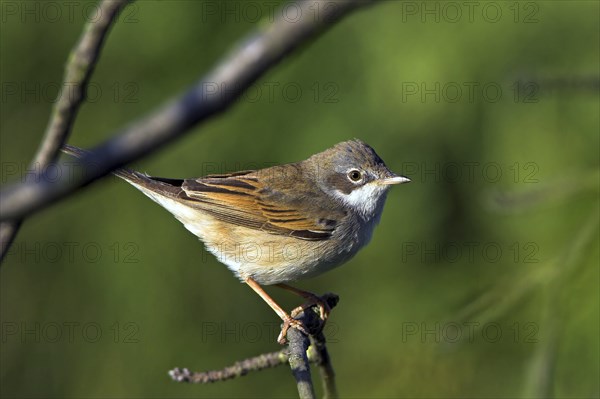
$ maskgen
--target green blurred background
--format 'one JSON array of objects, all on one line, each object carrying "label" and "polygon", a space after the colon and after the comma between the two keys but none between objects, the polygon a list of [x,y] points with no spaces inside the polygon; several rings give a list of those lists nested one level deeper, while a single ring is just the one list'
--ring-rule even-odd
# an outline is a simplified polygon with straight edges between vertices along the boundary
[{"label": "green blurred background", "polygon": [[[371,144],[392,170],[409,176],[414,182],[391,190],[384,215],[370,245],[345,266],[297,286],[316,292],[334,291],[342,298],[328,325],[329,347],[342,396],[403,398],[510,397],[599,397],[599,351],[599,3],[594,1],[480,2],[414,2],[386,1],[349,17],[270,71],[233,108],[133,166],[156,176],[189,177],[296,161],[355,136]],[[176,366],[199,370],[221,368],[243,358],[279,349],[275,342],[278,326],[276,315],[247,287],[242,284],[169,214],[124,182],[110,176],[27,220],[0,271],[2,333],[0,363],[0,392],[5,398],[296,397],[295,385],[288,369],[283,367],[204,387],[173,383],[166,372]],[[89,102],[83,106],[68,142],[89,148],[109,138],[115,129],[148,112],[201,77],[245,35],[270,20],[274,2],[139,1],[125,11],[111,33],[92,79]],[[62,77],[64,63],[95,3],[2,1],[0,74],[2,83],[1,136],[2,185],[21,179],[41,137]],[[268,289],[288,310],[300,303],[299,299],[277,289]]]}]

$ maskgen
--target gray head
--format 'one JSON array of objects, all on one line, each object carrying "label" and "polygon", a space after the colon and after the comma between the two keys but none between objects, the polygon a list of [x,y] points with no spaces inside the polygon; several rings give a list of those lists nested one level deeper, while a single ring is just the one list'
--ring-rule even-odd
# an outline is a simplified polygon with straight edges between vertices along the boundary
[{"label": "gray head", "polygon": [[406,183],[409,179],[395,174],[389,170],[383,161],[369,145],[359,140],[352,140],[337,144],[333,147],[309,158],[318,166],[317,175],[317,180],[324,191],[338,200],[344,205],[358,211],[364,219],[379,218],[388,191],[391,185]]}]

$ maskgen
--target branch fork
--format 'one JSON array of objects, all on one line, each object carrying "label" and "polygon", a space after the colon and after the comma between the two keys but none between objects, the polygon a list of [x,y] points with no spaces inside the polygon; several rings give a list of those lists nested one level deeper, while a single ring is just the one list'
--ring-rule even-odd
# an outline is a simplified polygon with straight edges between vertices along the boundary
[{"label": "branch fork", "polygon": [[[323,389],[327,398],[338,398],[334,372],[326,346],[326,341],[323,331],[326,322],[321,316],[322,308],[316,303],[303,310],[298,308],[293,312],[295,320],[299,320],[308,332],[308,336],[297,329],[291,327],[287,333],[288,343],[287,347],[279,351],[263,354],[236,362],[232,365],[219,370],[214,370],[203,372],[193,372],[186,368],[174,368],[168,373],[175,382],[199,383],[203,384],[226,380],[246,375],[252,371],[258,371],[282,365],[289,364],[296,382],[300,398],[314,398],[315,394],[310,371],[310,362],[318,365],[323,384]],[[327,293],[318,298],[332,309],[339,303],[339,297],[332,293]]]}]

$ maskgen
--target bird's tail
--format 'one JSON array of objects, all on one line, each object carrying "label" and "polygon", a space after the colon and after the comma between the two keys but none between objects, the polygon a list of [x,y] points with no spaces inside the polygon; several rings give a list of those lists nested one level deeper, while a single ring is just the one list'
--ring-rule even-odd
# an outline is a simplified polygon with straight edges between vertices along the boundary
[{"label": "bird's tail", "polygon": [[[154,201],[162,206],[181,220],[181,204],[178,204],[180,194],[182,190],[183,179],[173,179],[153,177],[147,175],[143,173],[124,168],[120,168],[112,171],[112,173],[128,182]],[[65,145],[62,149],[63,152],[78,158],[83,158],[91,153],[90,151],[77,147],[69,145]]]},{"label": "bird's tail", "polygon": [[[147,177],[143,174],[129,169],[123,168],[119,168],[111,172],[115,175],[131,183],[135,183],[140,181]],[[79,158],[83,158],[87,155],[91,154],[90,151],[82,148],[66,144],[61,148],[62,152],[75,157]]]},{"label": "bird's tail", "polygon": [[89,155],[91,152],[87,150],[74,146],[66,144],[61,148],[62,152],[76,157],[79,158],[83,158],[85,155]]}]

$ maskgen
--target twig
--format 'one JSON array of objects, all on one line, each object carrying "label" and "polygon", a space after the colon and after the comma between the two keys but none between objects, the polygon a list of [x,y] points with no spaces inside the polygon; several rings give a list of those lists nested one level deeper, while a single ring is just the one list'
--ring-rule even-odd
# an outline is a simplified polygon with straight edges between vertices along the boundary
[{"label": "twig", "polygon": [[[310,372],[308,352],[314,352],[316,356],[315,360],[322,370],[324,365],[330,369],[325,373],[321,371],[321,376],[325,376],[326,380],[322,381],[327,397],[337,397],[337,390],[335,386],[334,373],[329,358],[325,344],[325,339],[323,334],[324,322],[321,318],[318,306],[314,305],[295,316],[308,330],[311,339],[295,329],[290,329],[287,335],[289,342],[289,361],[292,372],[295,377],[300,398],[314,398],[315,394]],[[321,298],[332,309],[338,304],[339,298],[336,294],[326,293]],[[309,351],[310,342],[320,345],[315,347],[313,351]]]},{"label": "twig", "polygon": [[[315,362],[319,367],[319,371],[323,385],[324,394],[324,398],[329,399],[336,399],[339,397],[335,381],[335,374],[326,345],[326,340],[322,331],[319,333],[310,337],[311,341],[311,346],[309,350],[309,359],[313,358]],[[314,355],[310,356],[312,352]]]},{"label": "twig", "polygon": [[[253,371],[260,371],[268,368],[272,368],[287,364],[289,355],[288,348],[279,351],[263,354],[236,362],[231,366],[226,367],[220,370],[213,370],[202,372],[193,372],[186,368],[176,368],[168,372],[173,380],[179,382],[196,383],[203,384],[217,382],[244,376]],[[319,360],[315,351],[309,349],[307,353],[308,359],[310,363],[318,364]]]},{"label": "twig", "polygon": [[310,343],[309,337],[308,337],[298,330],[291,328],[287,333],[289,353],[289,357],[288,359],[292,373],[296,381],[299,397],[301,399],[315,399],[315,394],[310,371],[310,367],[307,353]]},{"label": "twig", "polygon": [[199,383],[206,384],[231,379],[245,375],[252,371],[259,371],[267,368],[271,368],[279,366],[288,362],[288,354],[286,349],[279,351],[260,355],[255,357],[235,362],[233,365],[220,370],[215,370],[204,372],[192,372],[186,368],[176,368],[168,372],[172,379],[178,382]]},{"label": "twig", "polygon": [[[323,328],[325,324],[320,318],[318,306],[314,305],[295,317],[301,321],[310,333],[310,339],[299,331],[293,328],[288,331],[287,337],[289,341],[288,348],[275,352],[264,354],[237,362],[233,365],[220,370],[215,370],[204,372],[192,372],[185,368],[176,368],[168,372],[172,379],[178,382],[201,383],[209,383],[226,380],[246,375],[252,371],[259,371],[289,363],[296,382],[300,398],[315,398],[314,389],[310,373],[309,363],[316,363],[320,368],[320,373],[323,379],[323,385],[326,398],[333,399],[338,397],[333,368],[327,351]],[[339,297],[331,293],[327,293],[321,297],[332,310],[339,301]]]},{"label": "twig", "polygon": [[185,93],[172,99],[154,111],[124,128],[107,141],[96,147],[90,156],[65,169],[78,168],[85,164],[87,168],[85,175],[73,182],[66,178],[70,173],[62,173],[63,178],[53,183],[44,175],[36,182],[27,182],[9,187],[0,193],[0,220],[12,220],[24,217],[73,192],[77,189],[109,173],[116,168],[142,157],[178,137],[199,123],[223,111],[235,101],[241,93],[272,67],[301,44],[307,42],[309,38],[331,26],[344,16],[357,9],[373,2],[373,0],[320,0],[297,2],[300,18],[296,21],[288,21],[282,16],[270,25],[247,38],[238,49],[227,57],[212,71]]},{"label": "twig", "polygon": [[[30,170],[45,170],[48,165],[55,161],[70,132],[78,111],[85,98],[87,85],[97,63],[103,43],[117,15],[127,4],[131,0],[103,0],[99,6],[98,13],[100,17],[88,22],[80,39],[71,52],[65,69],[64,82],[68,83],[70,90],[62,90],[54,107],[42,141],[30,165]],[[0,224],[0,261],[4,258],[17,233],[22,222],[20,218]],[[27,175],[31,177],[29,183],[37,181],[39,176]]]},{"label": "twig", "polygon": [[0,263],[8,253],[11,246],[13,242],[22,223],[22,220],[16,220],[12,221],[0,222]]}]

